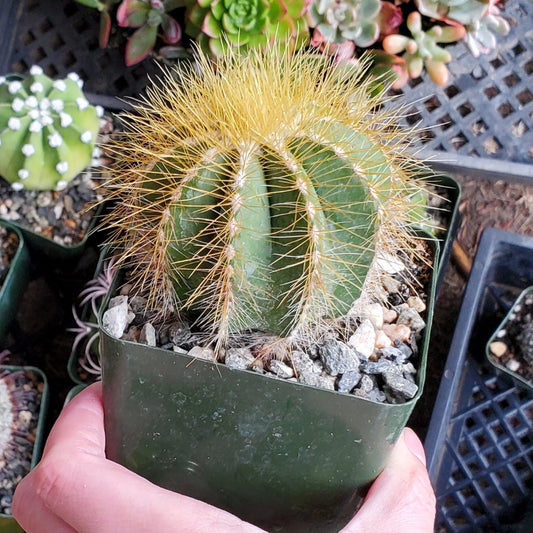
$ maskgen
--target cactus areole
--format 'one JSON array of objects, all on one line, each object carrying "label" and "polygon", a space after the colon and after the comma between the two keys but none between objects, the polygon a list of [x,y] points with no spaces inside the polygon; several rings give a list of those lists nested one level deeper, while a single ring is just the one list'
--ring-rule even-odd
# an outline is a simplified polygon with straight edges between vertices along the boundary
[{"label": "cactus areole", "polygon": [[122,249],[121,261],[132,269],[132,280],[158,311],[190,312],[220,349],[231,333],[252,330],[266,331],[278,335],[312,335],[323,319],[343,316],[369,284],[369,273],[380,256],[396,256],[413,239],[408,226],[419,217],[418,199],[423,185],[414,176],[418,167],[404,155],[406,133],[396,128],[389,111],[376,111],[380,96],[373,96],[361,73],[355,76],[304,53],[291,55],[276,51],[253,51],[242,57],[230,51],[212,68],[209,59],[200,51],[197,61],[201,76],[191,71],[170,73],[161,85],[150,89],[146,99],[138,104],[135,112],[126,117],[130,127],[114,147],[122,162],[107,186],[119,204],[105,223],[116,231],[111,241]]}]

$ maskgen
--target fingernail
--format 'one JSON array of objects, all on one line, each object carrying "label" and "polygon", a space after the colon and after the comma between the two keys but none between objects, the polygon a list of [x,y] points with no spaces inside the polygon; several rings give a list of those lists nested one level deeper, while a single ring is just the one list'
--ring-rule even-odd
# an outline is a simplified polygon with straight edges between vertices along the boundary
[{"label": "fingernail", "polygon": [[403,435],[404,441],[409,450],[426,466],[426,461],[425,452],[422,444],[420,440],[416,434],[413,430],[409,428],[404,428]]}]

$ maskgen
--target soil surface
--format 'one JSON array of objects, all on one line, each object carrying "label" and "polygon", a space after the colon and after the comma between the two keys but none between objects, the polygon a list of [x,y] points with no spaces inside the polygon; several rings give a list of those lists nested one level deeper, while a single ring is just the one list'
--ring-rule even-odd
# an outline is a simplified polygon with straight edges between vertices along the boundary
[{"label": "soil surface", "polygon": [[[67,364],[75,335],[65,330],[75,326],[70,307],[87,281],[92,277],[98,257],[98,245],[93,239],[81,257],[68,263],[52,264],[44,258],[33,258],[31,280],[19,308],[15,322],[6,338],[0,341],[0,350],[9,349],[11,353],[9,363],[14,364],[32,364],[42,369],[48,377],[51,395],[49,407],[48,428],[57,417],[68,392],[74,385],[67,373]],[[502,181],[481,180],[464,176],[456,176],[462,187],[462,199],[460,203],[461,221],[456,240],[465,253],[467,261],[473,259],[482,230],[490,226],[519,233],[533,235],[533,184],[527,185]],[[454,330],[467,277],[453,257],[446,267],[444,280],[436,306],[424,393],[416,406],[409,424],[423,439],[426,433]]]}]

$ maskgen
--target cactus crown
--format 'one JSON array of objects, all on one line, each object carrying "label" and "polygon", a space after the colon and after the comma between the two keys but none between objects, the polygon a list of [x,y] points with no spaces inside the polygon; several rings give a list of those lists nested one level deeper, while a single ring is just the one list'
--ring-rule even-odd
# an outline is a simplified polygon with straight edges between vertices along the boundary
[{"label": "cactus crown", "polygon": [[344,315],[360,295],[375,258],[400,254],[412,240],[408,225],[419,218],[420,207],[415,204],[423,185],[413,177],[416,166],[403,154],[408,133],[398,129],[389,111],[376,109],[380,96],[373,96],[362,72],[356,76],[301,51],[293,56],[275,49],[266,52],[255,50],[244,56],[228,50],[213,69],[208,58],[200,51],[197,60],[202,75],[190,71],[169,73],[161,87],[154,86],[126,119],[130,127],[113,147],[121,162],[108,183],[109,194],[119,202],[104,224],[116,230],[111,242],[123,249],[119,261],[132,267],[133,282],[149,297],[149,304],[160,310],[190,310],[221,348],[232,332],[255,329],[277,334],[306,335],[324,318]]},{"label": "cactus crown", "polygon": [[30,75],[22,80],[0,78],[0,175],[12,184],[12,188],[16,190],[26,189],[59,190],[63,188],[90,163],[99,127],[99,117],[103,112],[103,108],[91,106],[82,92],[82,82],[77,74],[71,73],[66,79],[54,81],[44,74],[40,67],[33,66]]}]

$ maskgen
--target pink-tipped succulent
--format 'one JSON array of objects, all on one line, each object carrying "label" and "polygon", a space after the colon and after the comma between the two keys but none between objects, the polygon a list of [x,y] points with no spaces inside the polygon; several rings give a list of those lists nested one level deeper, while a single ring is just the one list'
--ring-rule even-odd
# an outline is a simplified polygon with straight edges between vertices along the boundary
[{"label": "pink-tipped succulent", "polygon": [[407,19],[407,25],[412,37],[397,34],[387,36],[383,41],[383,48],[385,52],[395,55],[404,52],[402,58],[406,63],[409,77],[413,79],[419,77],[425,68],[433,82],[439,85],[447,84],[449,73],[446,64],[451,61],[452,57],[450,53],[439,45],[439,43],[450,43],[461,39],[465,34],[465,28],[461,26],[445,26],[435,25],[425,32],[422,28],[422,20],[419,12],[411,12]]},{"label": "pink-tipped succulent", "polygon": [[181,29],[178,22],[167,13],[183,4],[183,0],[122,0],[117,12],[117,22],[120,27],[137,28],[129,39],[126,48],[125,61],[128,66],[138,63],[147,57],[152,51],[157,41],[159,26],[162,30],[161,37],[166,44],[177,44],[181,38]]},{"label": "pink-tipped succulent", "polygon": [[305,16],[310,0],[189,0],[186,14],[187,22],[185,29],[186,33],[196,40],[204,51],[215,57],[221,57],[229,46],[245,51],[255,48],[262,49],[274,45],[296,51],[309,43],[309,30]]}]

